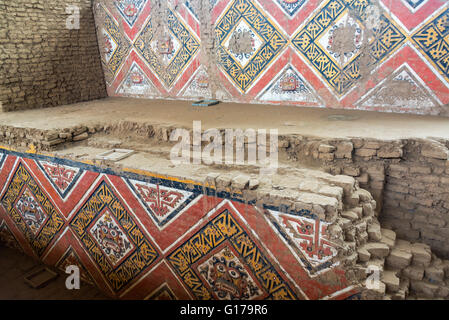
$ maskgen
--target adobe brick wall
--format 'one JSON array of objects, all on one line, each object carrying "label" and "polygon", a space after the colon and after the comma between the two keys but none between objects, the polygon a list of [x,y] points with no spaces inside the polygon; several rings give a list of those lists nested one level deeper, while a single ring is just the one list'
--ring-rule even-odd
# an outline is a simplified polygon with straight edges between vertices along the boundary
[{"label": "adobe brick wall", "polygon": [[384,227],[393,229],[401,238],[411,241],[419,241],[430,245],[433,251],[444,257],[449,257],[449,251],[447,245],[449,238],[449,141],[442,139],[401,139],[389,141],[383,140],[354,138],[342,139],[326,139],[309,137],[287,136],[282,138],[281,145],[291,160],[314,166],[319,166],[334,174],[342,174],[353,176],[359,183],[361,187],[370,191],[378,205],[379,219]]},{"label": "adobe brick wall", "polygon": [[[370,192],[377,203],[377,210],[383,227],[393,229],[401,239],[416,242],[422,242],[430,245],[433,251],[442,257],[449,258],[449,251],[447,245],[449,238],[449,142],[441,139],[413,139],[381,140],[362,138],[330,139],[296,135],[284,135],[279,137],[279,161],[292,167],[309,167],[323,170],[335,175],[347,175],[355,178],[360,186]],[[32,144],[38,151],[49,151],[62,149],[78,141],[89,140],[89,145],[97,146],[95,139],[88,139],[97,134],[108,134],[106,141],[112,142],[106,148],[114,148],[115,136],[154,140],[160,143],[167,143],[171,132],[175,127],[167,125],[154,124],[142,124],[123,120],[117,123],[102,123],[86,126],[78,126],[61,130],[41,130],[0,126],[0,142],[26,149]],[[130,146],[124,148],[136,148]]]},{"label": "adobe brick wall", "polygon": [[[117,228],[121,228],[123,221],[131,225],[137,217],[141,222],[130,230],[141,235],[142,244],[152,245],[158,242],[158,253],[175,268],[192,264],[184,252],[186,245],[207,257],[219,255],[221,250],[211,250],[210,246],[221,248],[237,243],[248,256],[240,261],[252,272],[253,265],[260,266],[260,260],[275,264],[284,270],[277,278],[283,282],[286,275],[303,290],[300,294],[294,287],[292,296],[278,295],[273,299],[299,298],[303,295],[310,299],[330,298],[343,299],[357,292],[362,299],[449,299],[449,260],[444,260],[434,254],[429,246],[419,242],[401,240],[394,231],[380,227],[376,210],[376,202],[368,191],[362,189],[353,177],[342,175],[335,176],[311,169],[283,168],[281,176],[274,175],[272,180],[256,174],[220,169],[211,172],[201,168],[197,171],[183,172],[183,176],[168,177],[166,167],[158,169],[157,176],[163,178],[154,180],[142,170],[136,176],[131,169],[99,162],[92,166],[79,163],[72,154],[56,158],[33,154],[23,154],[0,149],[0,182],[7,186],[0,200],[0,244],[12,247],[64,272],[66,263],[74,263],[80,267],[82,280],[95,284],[109,296],[124,299],[146,299],[163,283],[174,284],[172,272],[162,273],[157,267],[142,269],[144,263],[157,264],[157,257],[149,249],[147,257],[132,266],[138,271],[117,273],[117,277],[111,277],[108,269],[95,267],[91,262],[103,265],[107,252],[96,246],[98,254],[92,254],[88,235],[80,241],[75,239],[91,224],[79,218],[94,219],[88,206],[89,215],[84,215],[84,201],[108,202],[104,204],[107,209],[109,205],[119,206],[117,210],[97,212],[97,215],[120,213],[127,218],[114,220]],[[203,199],[186,207],[188,211],[173,219],[170,229],[160,230],[155,227],[150,213],[136,201],[140,196],[125,185],[124,178],[131,178],[135,183],[149,187],[148,182],[157,182],[163,188],[193,192]],[[22,220],[20,209],[14,209],[15,198],[21,196],[20,188],[31,188],[44,198],[37,198],[36,202],[51,198],[44,210],[57,221],[61,221],[73,209],[74,217],[69,224],[45,223],[46,236],[33,237]],[[69,183],[77,183],[77,188],[61,206],[62,197],[52,188],[59,188],[57,181],[53,185],[43,174],[41,167],[36,162],[45,163],[46,167],[61,170],[82,169],[84,174]],[[189,238],[193,232],[186,232],[185,228],[192,230],[220,230],[223,237],[231,237],[244,223],[251,234],[237,240],[223,241],[211,232],[204,231],[201,236]],[[192,287],[188,277],[179,277],[186,285],[173,287],[175,296],[180,299],[190,299],[195,296],[208,295],[209,289],[191,291],[193,295],[187,295],[185,291]],[[377,288],[366,288],[369,270],[377,270],[380,281]],[[250,239],[256,234],[265,247],[264,251],[253,251],[259,247]],[[204,228],[205,223],[209,226],[218,221],[220,229]],[[264,258],[269,250],[276,261]],[[121,196],[126,206],[112,199]],[[52,210],[53,203],[59,204],[61,211]],[[225,220],[217,219],[217,215],[228,214]],[[294,252],[301,254],[301,260],[290,254]],[[160,247],[173,247],[159,253]],[[164,155],[157,161],[168,162]],[[284,174],[290,178],[288,182],[281,178]],[[152,234],[151,243],[147,239],[147,234]],[[127,205],[133,203],[133,209],[129,211]],[[182,233],[179,243],[176,232]],[[191,239],[196,239],[194,245],[190,244]],[[180,181],[189,181],[189,186]],[[146,228],[146,234],[139,233]]]},{"label": "adobe brick wall", "polygon": [[[55,106],[107,97],[96,37],[94,19],[90,0],[0,0],[0,105],[3,111],[7,111]],[[69,16],[66,12],[66,5],[77,5],[80,9],[80,30],[70,30],[66,28],[66,20]]]}]

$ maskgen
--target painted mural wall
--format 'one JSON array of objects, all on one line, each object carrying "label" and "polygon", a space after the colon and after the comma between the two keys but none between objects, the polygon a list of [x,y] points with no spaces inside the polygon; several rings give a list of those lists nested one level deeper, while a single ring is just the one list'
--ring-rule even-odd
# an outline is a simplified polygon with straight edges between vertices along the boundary
[{"label": "painted mural wall", "polygon": [[24,154],[0,149],[0,241],[23,251],[64,272],[68,265],[79,265],[83,281],[96,285],[111,297],[126,299],[316,299],[328,297],[344,299],[358,292],[348,284],[344,271],[338,265],[329,261],[338,253],[335,245],[328,240],[327,224],[308,211],[281,213],[279,208],[273,207],[260,208],[250,203],[245,203],[236,195],[224,192],[216,193],[214,189],[172,178],[161,178],[149,173],[140,174],[125,172],[121,175],[87,164],[33,154]]},{"label": "painted mural wall", "polygon": [[200,0],[97,0],[94,6],[99,42],[109,95],[149,98],[195,99],[213,97],[226,101],[253,103],[288,104],[300,106],[342,108],[423,114],[446,114],[449,101],[449,43],[447,39],[449,32],[449,3],[443,0]]}]

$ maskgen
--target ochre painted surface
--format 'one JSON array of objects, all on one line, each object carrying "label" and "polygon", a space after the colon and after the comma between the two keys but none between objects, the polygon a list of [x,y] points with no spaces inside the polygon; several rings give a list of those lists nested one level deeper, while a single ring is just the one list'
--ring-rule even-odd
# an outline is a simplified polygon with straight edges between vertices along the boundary
[{"label": "ochre painted surface", "polygon": [[94,7],[100,47],[109,95],[151,98],[166,98],[189,99],[207,98],[213,95],[222,100],[251,103],[291,104],[301,106],[342,108],[423,114],[438,114],[447,112],[445,105],[449,102],[449,49],[447,21],[449,17],[448,2],[441,0],[206,0],[201,1],[175,0],[162,2],[155,0],[127,0],[117,1],[99,0]]},{"label": "ochre painted surface", "polygon": [[236,195],[225,192],[218,194],[212,189],[167,178],[160,178],[144,173],[124,172],[120,175],[86,164],[34,154],[22,154],[1,148],[0,156],[0,237],[12,247],[21,248],[26,254],[37,257],[47,264],[64,270],[69,265],[79,266],[83,280],[96,285],[110,296],[126,299],[314,299],[327,298],[344,299],[357,292],[349,284],[342,269],[329,261],[337,254],[337,247],[327,238],[327,224],[308,211],[281,213],[277,207],[257,208],[252,204],[245,204]]}]

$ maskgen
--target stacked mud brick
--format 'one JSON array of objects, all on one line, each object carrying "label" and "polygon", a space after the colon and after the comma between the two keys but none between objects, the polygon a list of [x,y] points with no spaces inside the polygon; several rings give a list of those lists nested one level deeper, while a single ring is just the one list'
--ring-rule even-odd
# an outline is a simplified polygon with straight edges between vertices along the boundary
[{"label": "stacked mud brick", "polygon": [[[90,0],[18,0],[12,1],[0,0],[0,58],[2,62],[0,66],[0,106],[3,111],[7,111],[55,106],[102,98],[106,97],[104,77],[101,66],[100,57],[96,36],[94,20]],[[70,30],[66,28],[66,20],[71,16],[65,11],[68,5],[78,6],[80,10],[80,30]]]},{"label": "stacked mud brick", "polygon": [[428,245],[421,243],[414,243],[404,240],[396,239],[396,233],[392,230],[380,228],[379,224],[370,227],[370,237],[372,241],[377,240],[380,242],[370,242],[358,248],[358,266],[361,265],[364,273],[369,266],[376,266],[381,272],[381,285],[372,291],[368,290],[366,297],[374,298],[377,294],[377,298],[398,300],[407,299],[447,299],[449,296],[449,260],[442,260],[432,253],[431,249]]},{"label": "stacked mud brick", "polygon": [[449,188],[449,141],[441,139],[415,139],[381,140],[354,138],[342,139],[329,139],[298,136],[286,136],[281,138],[280,146],[286,152],[289,159],[314,166],[324,168],[327,172],[352,176],[359,182],[360,186],[370,191],[377,203],[377,210],[381,213],[379,217],[383,225],[396,231],[399,236],[410,241],[421,241],[431,246],[434,251],[445,258],[449,257],[449,251],[446,244],[449,240]]}]

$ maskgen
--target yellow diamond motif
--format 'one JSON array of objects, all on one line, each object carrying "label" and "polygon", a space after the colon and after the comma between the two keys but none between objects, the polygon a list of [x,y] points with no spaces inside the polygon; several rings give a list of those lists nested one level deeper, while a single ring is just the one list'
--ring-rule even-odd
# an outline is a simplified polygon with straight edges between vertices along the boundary
[{"label": "yellow diamond motif", "polygon": [[362,50],[365,46],[370,56],[370,63],[376,65],[383,61],[390,55],[405,41],[406,37],[385,13],[381,14],[379,25],[371,30],[372,38],[366,37],[363,21],[367,19],[366,9],[372,4],[373,0],[327,0],[319,10],[296,34],[291,41],[294,46],[323,78],[340,98],[354,87],[360,76],[360,59]]},{"label": "yellow diamond motif", "polygon": [[[244,0],[234,0],[217,23],[215,30],[216,37],[219,43],[217,50],[218,62],[224,72],[233,82],[241,92],[246,92],[249,87],[255,82],[260,75],[276,58],[281,51],[285,48],[287,41],[278,29],[276,25],[267,17],[263,13],[252,1]],[[251,50],[235,50],[232,48],[239,47],[237,43],[234,47],[233,42],[236,42],[243,37],[247,37],[247,41],[251,41]]]}]

